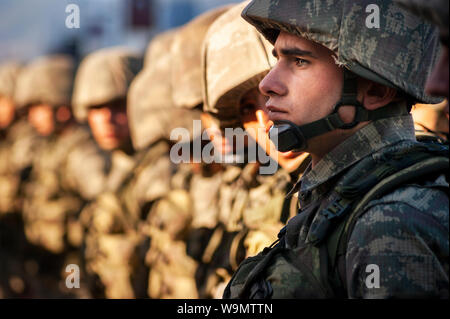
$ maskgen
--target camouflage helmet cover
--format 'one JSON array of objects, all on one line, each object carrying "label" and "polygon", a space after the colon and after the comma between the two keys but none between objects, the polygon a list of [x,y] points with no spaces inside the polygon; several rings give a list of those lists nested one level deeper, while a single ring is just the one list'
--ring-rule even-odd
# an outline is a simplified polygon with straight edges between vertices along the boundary
[{"label": "camouflage helmet cover", "polygon": [[[318,43],[335,52],[337,56],[337,63],[346,67],[360,76],[388,85],[396,87],[418,100],[425,102],[436,102],[436,100],[425,95],[424,90],[426,81],[436,60],[438,49],[438,34],[436,28],[419,20],[413,15],[394,4],[393,0],[362,0],[358,1],[346,0],[309,0],[305,1],[291,0],[254,0],[242,11],[242,16],[253,25],[270,41],[274,43],[280,31],[284,31]],[[370,7],[375,5],[379,10],[380,28],[366,26],[366,21],[371,11],[365,12]]]},{"label": "camouflage helmet cover", "polygon": [[169,51],[175,35],[178,29],[171,29],[161,33],[155,36],[150,42],[146,50],[144,61],[144,69],[151,64],[151,61],[159,57],[163,54],[167,54]]},{"label": "camouflage helmet cover", "polygon": [[94,106],[103,104],[117,99],[126,98],[129,86],[134,78],[142,67],[142,57],[128,49],[123,47],[115,47],[100,50],[90,54],[83,60],[76,75],[73,98],[74,114],[78,121],[85,121],[87,117],[88,109]]},{"label": "camouflage helmet cover", "polygon": [[438,26],[440,30],[441,37],[445,38],[449,37],[449,0],[395,0],[399,5],[405,8],[413,13]]},{"label": "camouflage helmet cover", "polygon": [[64,55],[51,55],[38,58],[26,66],[21,72],[17,80],[15,94],[15,100],[19,108],[38,103],[44,103],[54,107],[65,105],[70,106],[75,68],[74,60],[70,56]]},{"label": "camouflage helmet cover", "polygon": [[14,93],[16,85],[16,82],[22,66],[17,62],[7,62],[0,65],[0,96],[2,96],[10,98],[14,98]]},{"label": "camouflage helmet cover", "polygon": [[172,47],[173,55],[173,66],[172,73],[173,89],[173,98],[174,102],[177,107],[194,108],[202,103],[202,89],[201,85],[202,81],[201,59],[203,41],[210,26],[217,18],[227,10],[231,6],[224,6],[207,12],[199,16],[181,28],[176,36]]},{"label": "camouflage helmet cover", "polygon": [[242,9],[249,3],[247,1],[232,8],[222,15],[211,25],[204,42],[202,68],[203,66],[203,81],[204,111],[213,113],[220,122],[221,128],[240,126],[239,115],[239,103],[243,95],[251,89],[258,87],[259,83],[276,61],[270,52],[272,45],[266,40],[250,25],[243,20],[241,16]]},{"label": "camouflage helmet cover", "polygon": [[135,149],[140,150],[161,139],[169,140],[171,130],[178,127],[182,127],[187,128],[192,131],[193,119],[200,119],[200,113],[194,110],[189,110],[175,107],[172,98],[172,85],[170,76],[172,61],[170,49],[175,32],[170,32],[154,38],[149,48],[153,53],[146,66],[139,74],[131,84],[128,96],[128,108],[127,110],[132,142]]}]

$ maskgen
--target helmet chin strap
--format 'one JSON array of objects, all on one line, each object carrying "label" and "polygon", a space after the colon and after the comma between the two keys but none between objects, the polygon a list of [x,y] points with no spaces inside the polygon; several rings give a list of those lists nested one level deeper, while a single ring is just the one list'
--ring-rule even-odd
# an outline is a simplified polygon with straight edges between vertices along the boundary
[{"label": "helmet chin strap", "polygon": [[[344,79],[342,96],[340,100],[335,106],[333,112],[329,115],[319,120],[300,126],[286,120],[274,121],[274,124],[269,131],[269,137],[274,143],[278,150],[282,152],[293,151],[305,151],[308,145],[307,141],[312,138],[339,129],[352,129],[361,122],[370,121],[407,114],[405,107],[400,110],[389,105],[383,107],[372,111],[366,109],[357,99],[357,75],[344,68]],[[342,106],[353,106],[355,109],[355,115],[352,123],[345,123],[341,118],[338,112]]]}]

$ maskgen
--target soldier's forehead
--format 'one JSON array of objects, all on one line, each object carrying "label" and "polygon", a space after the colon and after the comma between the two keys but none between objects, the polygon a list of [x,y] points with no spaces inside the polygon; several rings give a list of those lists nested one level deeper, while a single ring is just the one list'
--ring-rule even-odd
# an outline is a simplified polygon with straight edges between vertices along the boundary
[{"label": "soldier's forehead", "polygon": [[274,48],[275,53],[280,53],[290,55],[308,55],[317,58],[326,55],[328,56],[334,52],[332,51],[322,45],[315,42],[302,37],[285,32],[281,31],[275,43]]}]

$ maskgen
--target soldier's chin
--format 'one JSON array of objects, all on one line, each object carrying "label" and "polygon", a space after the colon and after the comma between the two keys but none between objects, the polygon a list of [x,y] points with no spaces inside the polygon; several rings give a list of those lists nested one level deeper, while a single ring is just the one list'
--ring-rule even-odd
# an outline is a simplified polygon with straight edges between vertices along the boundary
[{"label": "soldier's chin", "polygon": [[36,127],[36,132],[37,130],[38,134],[44,137],[46,137],[50,136],[53,132],[53,127]]},{"label": "soldier's chin", "polygon": [[108,138],[102,138],[97,140],[97,142],[100,148],[107,151],[111,151],[116,149],[119,148],[120,144],[120,141],[116,138],[106,137]]}]

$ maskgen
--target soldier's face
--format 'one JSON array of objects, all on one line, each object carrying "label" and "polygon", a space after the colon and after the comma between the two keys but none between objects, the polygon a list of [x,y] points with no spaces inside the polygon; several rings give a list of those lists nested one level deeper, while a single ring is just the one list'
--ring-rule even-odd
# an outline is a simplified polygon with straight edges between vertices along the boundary
[{"label": "soldier's face", "polygon": [[[281,32],[276,41],[273,52],[278,61],[260,84],[260,92],[269,98],[266,105],[270,121],[287,120],[300,126],[319,120],[332,113],[334,107],[341,97],[343,84],[343,70],[335,64],[334,53],[326,48],[314,42],[287,33]],[[335,130],[313,138],[308,141],[308,147],[305,151],[311,153],[314,166],[323,156],[367,123],[361,123],[351,130]],[[346,124],[354,119],[354,107],[346,106],[340,108],[339,115]]]},{"label": "soldier's face", "polygon": [[244,127],[249,134],[266,152],[269,155],[282,167],[288,171],[291,172],[298,168],[301,163],[308,154],[301,152],[278,152],[275,146],[268,136],[268,130],[270,127],[270,123],[267,109],[265,105],[267,98],[259,92],[257,88],[255,88],[247,92],[241,99],[240,106],[241,119]]},{"label": "soldier's face", "polygon": [[46,104],[40,104],[36,105],[33,105],[29,108],[28,117],[29,122],[41,136],[48,136],[53,133],[55,128],[54,113],[52,107]]},{"label": "soldier's face", "polygon": [[343,83],[343,76],[342,71],[335,63],[332,52],[324,47],[313,42],[287,33],[281,32],[276,41],[273,52],[277,60],[276,64],[260,84],[260,91],[269,98],[266,104],[270,120],[288,120],[298,125],[302,125],[313,122],[326,116],[332,112],[334,106],[340,97]]},{"label": "soldier's face", "polygon": [[4,96],[0,96],[0,129],[4,129],[8,127],[12,122],[14,120],[15,110],[14,103],[12,99]]},{"label": "soldier's face", "polygon": [[130,136],[127,116],[126,111],[126,101],[116,101],[112,103],[102,105],[89,109],[88,116],[88,122],[96,141],[101,148],[105,150],[113,150],[119,148],[128,142]]},{"label": "soldier's face", "polygon": [[[427,94],[434,96],[443,97],[449,98],[449,49],[447,45],[443,45],[441,56],[432,73],[430,77],[427,82],[426,89]],[[448,104],[447,104],[446,112],[448,116]]]}]

